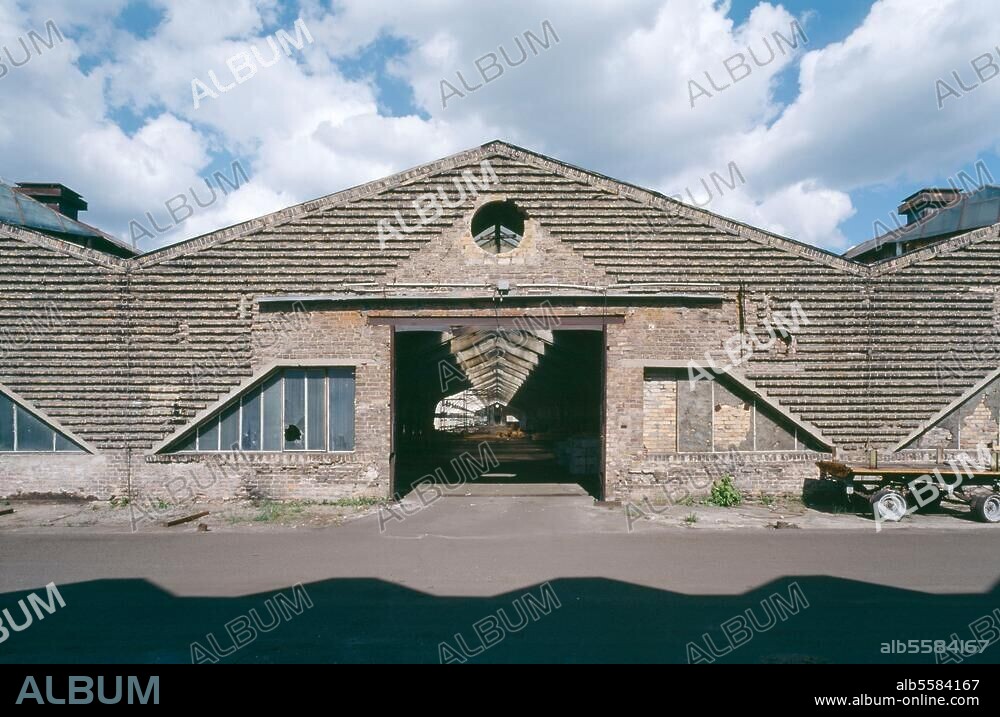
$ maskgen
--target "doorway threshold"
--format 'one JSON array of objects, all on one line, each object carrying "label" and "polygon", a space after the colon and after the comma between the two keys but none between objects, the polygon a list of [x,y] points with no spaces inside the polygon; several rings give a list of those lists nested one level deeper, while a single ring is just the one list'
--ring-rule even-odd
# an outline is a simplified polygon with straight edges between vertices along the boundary
[{"label": "doorway threshold", "polygon": [[568,483],[478,483],[471,481],[453,490],[442,489],[442,497],[587,497],[590,495],[580,485]]}]

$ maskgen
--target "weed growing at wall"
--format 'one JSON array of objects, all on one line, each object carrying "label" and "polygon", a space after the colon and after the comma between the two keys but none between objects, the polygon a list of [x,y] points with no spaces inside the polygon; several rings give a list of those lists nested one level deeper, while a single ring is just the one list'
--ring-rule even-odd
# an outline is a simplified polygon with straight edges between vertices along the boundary
[{"label": "weed growing at wall", "polygon": [[712,483],[709,497],[706,502],[709,504],[721,507],[732,507],[738,505],[742,502],[742,495],[735,486],[733,476],[727,475]]}]

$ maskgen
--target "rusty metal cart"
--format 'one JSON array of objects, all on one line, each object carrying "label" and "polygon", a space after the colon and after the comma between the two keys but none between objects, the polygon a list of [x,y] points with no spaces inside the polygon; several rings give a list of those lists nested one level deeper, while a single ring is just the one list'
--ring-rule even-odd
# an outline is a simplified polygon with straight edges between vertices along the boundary
[{"label": "rusty metal cart", "polygon": [[981,521],[991,523],[1000,522],[1000,475],[995,452],[992,468],[988,470],[960,468],[942,460],[937,463],[894,463],[881,465],[873,458],[868,465],[831,460],[818,461],[822,479],[835,481],[842,486],[848,499],[862,498],[867,500],[877,520],[896,522],[912,512],[935,507],[945,498],[968,504],[973,514]]}]

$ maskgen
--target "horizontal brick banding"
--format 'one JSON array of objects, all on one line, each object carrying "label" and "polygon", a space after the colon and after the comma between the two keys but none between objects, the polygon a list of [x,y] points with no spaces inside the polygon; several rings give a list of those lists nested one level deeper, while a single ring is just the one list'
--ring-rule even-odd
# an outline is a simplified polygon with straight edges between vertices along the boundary
[{"label": "horizontal brick banding", "polygon": [[[808,318],[789,344],[780,341],[747,357],[734,369],[793,417],[817,428],[826,439],[849,451],[893,447],[997,367],[1000,306],[992,287],[1000,252],[996,226],[869,268],[507,145],[496,143],[131,260],[116,259],[27,231],[0,227],[0,327],[7,327],[7,344],[0,344],[0,382],[99,450],[99,459],[0,455],[0,495],[61,484],[86,492],[65,461],[79,460],[79,475],[91,475],[95,495],[116,491],[129,478],[152,492],[203,459],[186,464],[145,460],[153,447],[275,360],[365,358],[358,372],[358,450],[351,460],[289,462],[285,456],[265,457],[251,464],[253,479],[214,482],[221,496],[254,489],[284,496],[384,494],[388,488],[390,329],[367,322],[379,305],[309,307],[300,321],[290,309],[263,310],[257,299],[267,296],[348,293],[351,285],[371,281],[376,288],[415,282],[616,286],[650,282],[710,282],[724,299],[713,306],[625,306],[625,324],[608,326],[605,470],[609,496],[647,459],[643,437],[643,361],[703,361],[706,352],[725,363],[724,343],[743,328],[765,337],[769,321],[797,301]],[[513,199],[528,215],[525,244],[509,256],[483,256],[469,248],[468,222],[478,205],[497,199]],[[440,188],[452,202],[459,197],[453,182],[467,170],[477,177],[486,158],[500,180],[422,226],[411,202]],[[396,212],[415,230],[380,247],[379,219],[396,224]],[[719,434],[730,445],[746,430],[742,416],[727,408]],[[776,458],[776,473],[797,482],[810,462],[794,462],[794,471]],[[594,315],[605,309],[598,298],[578,302],[578,311]],[[985,432],[992,425],[980,415],[974,429]],[[760,485],[767,483],[758,460],[753,469]]]}]

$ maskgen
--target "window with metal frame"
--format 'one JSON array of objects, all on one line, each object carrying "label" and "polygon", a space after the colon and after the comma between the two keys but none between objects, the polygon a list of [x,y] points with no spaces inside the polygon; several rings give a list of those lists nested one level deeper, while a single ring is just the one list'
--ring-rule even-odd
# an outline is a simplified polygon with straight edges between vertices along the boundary
[{"label": "window with metal frame", "polygon": [[37,453],[84,453],[84,449],[71,439],[10,397],[0,392],[0,452]]},{"label": "window with metal frame", "polygon": [[355,369],[351,367],[329,367],[325,368],[287,368],[279,370],[252,386],[170,446],[165,452],[225,452],[238,450],[245,452],[349,452],[355,449]]}]

